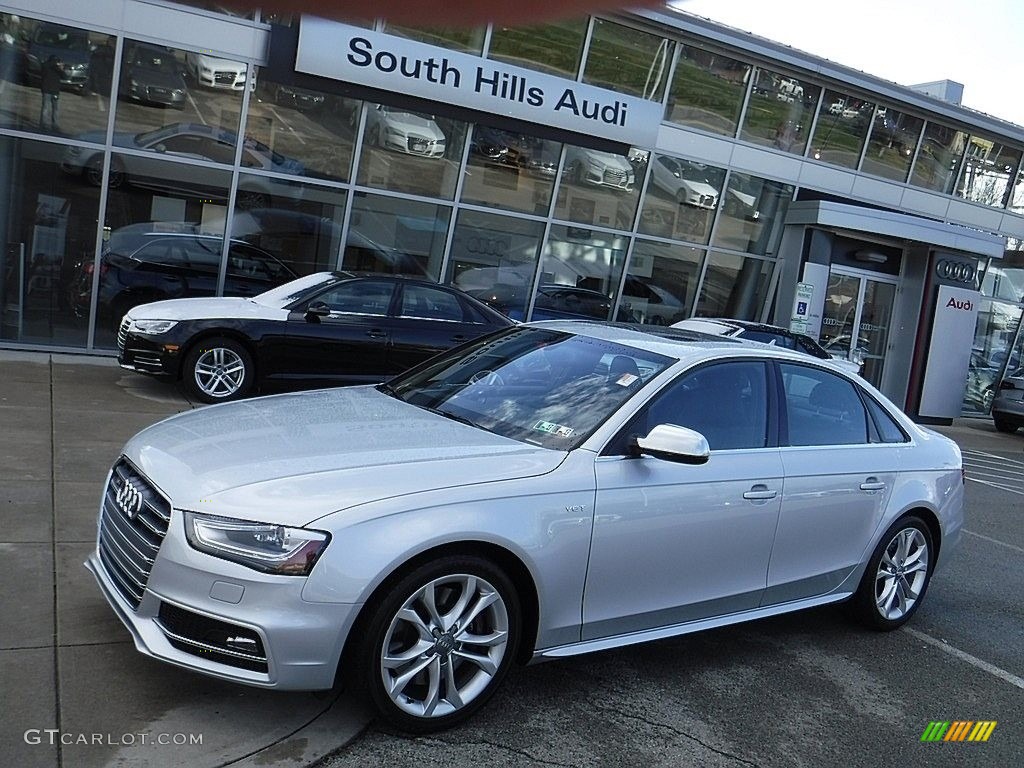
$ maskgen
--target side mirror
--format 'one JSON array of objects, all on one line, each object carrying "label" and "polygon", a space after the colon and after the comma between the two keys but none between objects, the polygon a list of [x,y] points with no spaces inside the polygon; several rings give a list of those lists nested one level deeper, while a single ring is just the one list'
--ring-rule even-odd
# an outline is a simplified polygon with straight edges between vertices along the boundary
[{"label": "side mirror", "polygon": [[307,318],[308,319],[325,317],[329,315],[331,311],[328,305],[322,301],[313,301],[307,308],[305,313]]},{"label": "side mirror", "polygon": [[664,460],[687,464],[697,465],[706,463],[710,456],[709,444],[703,435],[691,429],[671,424],[662,424],[654,427],[647,436],[636,438],[636,449],[639,454],[645,454]]}]

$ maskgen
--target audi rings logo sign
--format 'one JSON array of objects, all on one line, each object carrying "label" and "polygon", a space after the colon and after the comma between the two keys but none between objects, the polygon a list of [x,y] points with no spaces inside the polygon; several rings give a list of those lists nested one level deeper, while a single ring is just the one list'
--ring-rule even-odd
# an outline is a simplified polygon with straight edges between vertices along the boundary
[{"label": "audi rings logo sign", "polygon": [[976,268],[972,264],[964,262],[948,260],[940,260],[936,265],[936,274],[941,278],[964,284],[974,284],[976,276]]},{"label": "audi rings logo sign", "polygon": [[128,519],[134,520],[141,510],[143,505],[143,499],[142,492],[132,483],[126,480],[116,494],[115,499],[117,504],[120,509]]}]

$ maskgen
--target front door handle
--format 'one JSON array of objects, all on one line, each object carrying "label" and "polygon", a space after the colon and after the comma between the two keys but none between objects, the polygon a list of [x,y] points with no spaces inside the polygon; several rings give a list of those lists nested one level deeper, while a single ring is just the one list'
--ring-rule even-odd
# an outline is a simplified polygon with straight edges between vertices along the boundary
[{"label": "front door handle", "polygon": [[456,334],[451,337],[451,341],[456,342],[462,342],[467,340],[469,338],[465,335],[461,334]]},{"label": "front door handle", "polygon": [[381,339],[387,337],[387,333],[381,329],[375,328],[367,331],[366,334],[367,337],[375,339]]},{"label": "front door handle", "polygon": [[864,482],[859,485],[860,489],[864,491],[874,491],[883,490],[886,486],[885,482],[880,482],[877,478],[872,476],[867,478]]},{"label": "front door handle", "polygon": [[775,498],[777,495],[777,491],[768,489],[767,485],[763,484],[755,484],[751,489],[743,494],[743,498],[749,500],[766,500]]}]

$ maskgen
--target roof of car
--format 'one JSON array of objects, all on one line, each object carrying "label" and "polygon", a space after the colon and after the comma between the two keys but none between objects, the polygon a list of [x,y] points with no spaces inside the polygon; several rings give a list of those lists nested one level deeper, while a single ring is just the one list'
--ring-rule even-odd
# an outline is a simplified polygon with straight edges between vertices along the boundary
[{"label": "roof of car", "polygon": [[703,333],[690,329],[595,320],[553,320],[528,323],[529,327],[542,327],[642,349],[676,359],[693,361],[721,356],[722,352],[743,355],[762,356],[767,355],[806,363],[816,359],[803,353],[734,337]]}]

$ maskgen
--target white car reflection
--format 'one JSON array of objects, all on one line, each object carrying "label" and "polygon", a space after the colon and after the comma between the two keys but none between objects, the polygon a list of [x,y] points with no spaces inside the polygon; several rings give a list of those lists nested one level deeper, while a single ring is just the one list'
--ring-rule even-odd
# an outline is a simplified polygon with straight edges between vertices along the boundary
[{"label": "white car reflection", "polygon": [[446,148],[446,138],[444,133],[431,117],[410,112],[402,111],[383,105],[377,105],[376,109],[368,110],[365,132],[366,140],[369,144],[401,153],[430,158],[442,158]]},{"label": "white car reflection", "polygon": [[635,182],[635,170],[626,157],[619,155],[578,146],[569,146],[566,151],[565,166],[565,176],[580,185],[586,184],[609,187],[625,191],[632,190]]},{"label": "white car reflection", "polygon": [[709,182],[705,167],[682,160],[666,156],[659,156],[653,166],[652,179],[654,185],[665,192],[678,203],[712,210],[716,206],[718,198],[718,189]]}]

